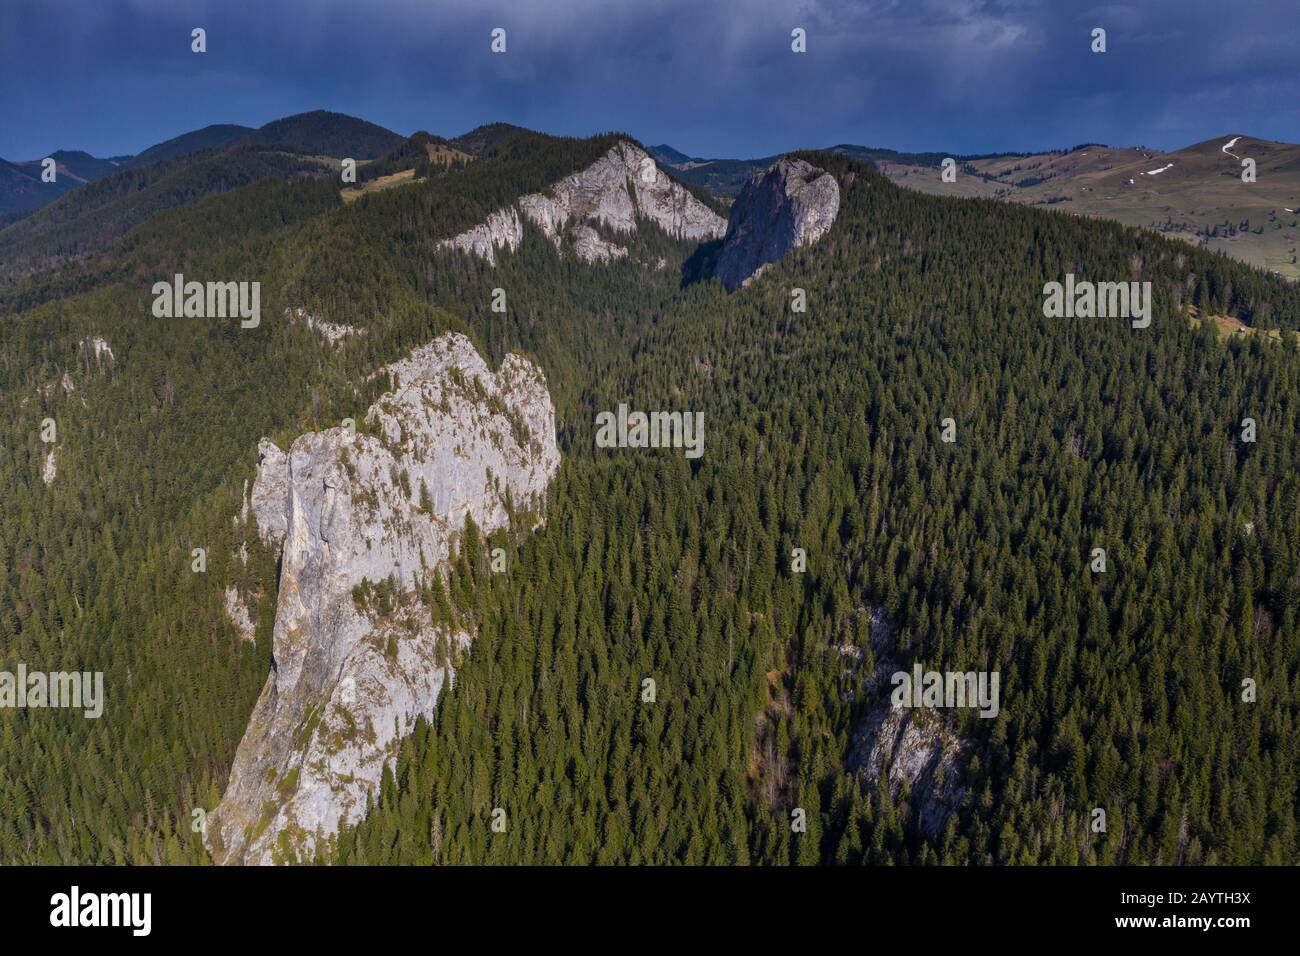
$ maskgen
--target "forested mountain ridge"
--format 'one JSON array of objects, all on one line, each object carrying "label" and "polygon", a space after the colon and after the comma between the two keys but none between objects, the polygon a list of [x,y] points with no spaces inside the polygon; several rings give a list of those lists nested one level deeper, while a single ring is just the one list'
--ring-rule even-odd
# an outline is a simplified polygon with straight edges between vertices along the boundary
[{"label": "forested mountain ridge", "polygon": [[330,168],[328,161],[247,146],[202,151],[140,168],[127,169],[73,191],[0,231],[0,280],[11,281],[98,250],[134,226],[167,209],[273,177],[284,178]]},{"label": "forested mountain ridge", "polygon": [[317,110],[276,120],[266,124],[237,142],[245,143],[307,155],[323,155],[336,158],[373,159],[401,144],[403,137],[378,125],[343,114],[321,110]]},{"label": "forested mountain ridge", "polygon": [[205,149],[220,148],[243,138],[254,132],[253,128],[235,124],[213,124],[203,128],[188,132],[153,145],[130,159],[126,165],[133,167],[146,166],[163,160],[186,155]]},{"label": "forested mountain ridge", "polygon": [[[0,628],[6,658],[104,669],[110,696],[103,721],[35,710],[0,726],[0,861],[173,862],[206,860],[192,814],[213,807],[267,670],[278,568],[256,541],[242,566],[232,522],[262,434],[281,440],[355,416],[378,395],[369,373],[446,329],[465,329],[493,365],[515,348],[542,367],[554,398],[563,463],[552,487],[546,527],[508,549],[509,573],[491,574],[477,548],[457,557],[447,597],[479,633],[433,719],[408,739],[365,824],[342,833],[329,858],[342,862],[1295,862],[1300,515],[1296,514],[1300,355],[1294,335],[1225,342],[1186,321],[1185,305],[1291,331],[1300,323],[1296,289],[1240,265],[1148,233],[985,201],[936,198],[902,190],[850,158],[817,152],[800,157],[837,178],[841,209],[830,231],[729,296],[718,282],[680,283],[679,270],[696,246],[649,229],[637,233],[637,261],[667,260],[663,271],[628,260],[586,265],[527,227],[517,254],[489,264],[435,247],[499,207],[588,165],[612,144],[524,135],[455,172],[341,204],[332,177],[260,182],[146,219],[91,262],[72,263],[4,291],[0,341]],[[937,838],[923,834],[904,794],[863,787],[848,762],[854,731],[873,703],[862,690],[874,607],[891,621],[899,664],[1002,671],[1003,709],[992,721],[960,714],[956,726],[972,743],[963,799]],[[262,281],[264,322],[256,330],[221,321],[152,319],[149,286],[179,268],[187,275]],[[1141,331],[1120,320],[1043,318],[1042,285],[1066,275],[1153,282],[1154,322]],[[595,447],[594,414],[619,405],[704,412],[705,455]],[[256,643],[242,642],[224,614],[221,589],[232,580],[258,600]],[[297,307],[368,330],[331,348],[282,313]],[[59,475],[43,486],[41,420],[58,422]],[[94,363],[79,344],[92,334],[108,340],[115,360]],[[1094,546],[1111,555],[1105,576],[1087,570]],[[1260,423],[1257,443],[1238,440],[1245,415]],[[1108,809],[1107,833],[1088,830],[1093,808]],[[1258,700],[1241,701],[1242,678],[1258,681]],[[942,419],[955,419],[957,442],[939,440]],[[807,833],[791,831],[792,810],[807,811]],[[792,549],[806,549],[807,572],[792,571]],[[807,312],[791,311],[794,287],[807,292]],[[506,290],[507,312],[492,311],[493,289]],[[190,570],[197,546],[206,547],[206,571]]]},{"label": "forested mountain ridge", "polygon": [[[319,110],[278,119],[257,129],[235,124],[215,124],[179,135],[147,148],[138,154],[99,159],[81,151],[60,150],[50,154],[57,164],[57,178],[51,184],[41,181],[41,162],[9,163],[0,159],[0,226],[18,220],[80,186],[129,169],[141,169],[166,160],[176,160],[207,150],[221,150],[243,145],[307,156],[371,160],[401,143],[403,138],[390,130],[347,115]],[[141,188],[139,176],[124,178],[112,190],[114,195]],[[195,198],[191,193],[174,200],[172,204]],[[232,157],[227,159],[233,168],[239,163]],[[65,210],[62,219],[70,218]]]},{"label": "forested mountain ridge", "polygon": [[343,114],[317,111],[279,119],[256,130],[234,125],[210,126],[160,143],[127,162],[100,161],[80,153],[95,172],[93,184],[77,189],[88,180],[66,177],[58,193],[71,192],[0,231],[0,283],[100,249],[138,223],[163,210],[182,205],[271,177],[284,178],[338,168],[338,159],[370,160],[399,146],[404,138],[379,126]]},{"label": "forested mountain ridge", "polygon": [[[106,256],[67,264],[10,289],[0,330],[4,405],[18,416],[3,437],[3,596],[0,601],[6,665],[18,660],[85,661],[103,669],[111,693],[103,721],[71,724],[63,711],[38,711],[0,728],[5,818],[0,855],[5,860],[157,862],[205,859],[191,812],[216,806],[239,737],[268,670],[277,570],[268,550],[253,544],[247,565],[236,564],[232,522],[262,434],[284,442],[305,430],[356,416],[379,394],[380,383],[365,384],[373,370],[444,331],[467,327],[366,258],[357,263],[367,293],[341,313],[370,333],[332,350],[302,325],[277,319],[346,261],[352,229],[404,229],[401,213],[421,215],[431,238],[483,215],[514,188],[538,188],[591,161],[606,144],[536,137],[531,149],[507,150],[466,174],[455,190],[435,181],[413,185],[405,202],[379,194],[344,209],[329,178],[267,181],[155,216],[115,243]],[[151,284],[179,268],[193,275],[235,275],[262,282],[264,323],[249,331],[225,322],[158,321],[149,314]],[[538,335],[595,353],[608,350],[607,325],[592,304]],[[256,644],[240,641],[225,614],[219,581],[263,597],[251,610],[259,624]],[[39,479],[46,446],[26,427],[49,416],[58,423],[58,475],[47,489]],[[115,360],[97,365],[80,346],[89,335],[105,338]],[[479,339],[494,344],[493,365],[502,358],[500,324],[483,322]],[[203,573],[193,572],[191,551],[202,545],[210,558]],[[323,258],[319,237],[334,235],[337,249]],[[45,535],[59,527],[75,538],[65,545]],[[76,390],[68,393],[57,384],[66,371]],[[562,274],[551,268],[551,289],[563,287]]]}]

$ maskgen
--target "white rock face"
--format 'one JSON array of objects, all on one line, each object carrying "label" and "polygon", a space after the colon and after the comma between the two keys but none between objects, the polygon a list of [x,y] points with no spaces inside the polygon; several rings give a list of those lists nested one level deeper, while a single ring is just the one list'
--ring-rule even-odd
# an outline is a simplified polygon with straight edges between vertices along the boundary
[{"label": "white rock face", "polygon": [[[627,248],[601,238],[594,225],[619,233],[635,233],[639,219],[648,219],[676,239],[700,240],[721,238],[727,223],[677,182],[672,181],[645,151],[628,141],[620,141],[593,165],[550,186],[544,192],[525,195],[519,198],[516,208],[561,250],[567,237],[579,259],[589,262],[606,262],[628,256]],[[487,223],[438,244],[440,248],[450,247],[477,254],[495,266],[495,249],[507,247],[515,251],[523,235],[515,205],[493,213]]]},{"label": "white rock face", "polygon": [[57,455],[58,447],[50,449],[45,459],[42,472],[42,478],[44,485],[49,486],[53,482],[57,474]]},{"label": "white rock face", "polygon": [[[874,792],[884,774],[892,797],[897,797],[904,782],[908,785],[910,815],[931,839],[940,835],[947,820],[965,792],[963,773],[971,751],[971,743],[950,730],[944,717],[934,710],[894,708],[888,695],[892,688],[890,675],[899,669],[894,660],[894,633],[881,607],[861,610],[868,615],[870,642],[876,665],[871,673],[860,674],[862,693],[870,698],[884,696],[853,729],[848,761],[864,792]],[[841,654],[857,663],[863,655],[857,647],[840,647]]]},{"label": "white rock face", "polygon": [[267,544],[282,542],[287,529],[287,509],[289,490],[288,457],[272,442],[264,438],[259,441],[258,452],[258,469],[252,491],[252,510],[258,524],[259,537]]},{"label": "white rock face", "polygon": [[602,239],[593,227],[584,225],[574,227],[569,231],[575,254],[584,261],[605,263],[617,258],[627,258],[628,248]]},{"label": "white rock face", "polygon": [[715,273],[729,291],[741,286],[769,263],[777,261],[792,249],[815,242],[829,230],[837,218],[840,201],[839,185],[834,176],[802,160],[782,158],[771,166],[754,174],[746,183],[732,208],[724,242],[717,259]]},{"label": "white rock face", "polygon": [[224,604],[226,613],[242,639],[248,641],[254,641],[255,629],[248,610],[237,589],[233,584],[226,588],[224,595]]},{"label": "white rock face", "polygon": [[115,357],[108,343],[104,338],[97,336],[91,336],[82,341],[81,347],[91,352],[97,363],[101,364],[106,360],[112,362]]},{"label": "white rock face", "polygon": [[311,331],[318,333],[328,340],[334,346],[348,336],[358,334],[365,331],[346,324],[330,322],[316,317],[299,307],[291,309],[285,308],[285,316],[292,321],[300,321]]},{"label": "white rock face", "polygon": [[518,212],[514,207],[507,207],[491,214],[486,223],[478,225],[452,238],[440,241],[437,245],[438,249],[452,248],[479,256],[495,266],[497,249],[507,248],[513,253],[522,241],[522,226]]},{"label": "white rock face", "polygon": [[922,830],[932,838],[941,833],[949,815],[963,794],[962,770],[969,756],[970,744],[947,729],[933,712],[893,708],[886,704],[872,711],[856,729],[850,761],[858,770],[864,791],[874,790],[885,771],[891,794],[897,796],[903,783],[907,783],[910,794],[910,806]]},{"label": "white rock face", "polygon": [[382,437],[337,428],[301,435],[286,455],[266,440],[259,447],[259,472],[253,488],[253,509],[263,535],[284,545],[274,633],[273,667],[235,758],[227,791],[205,827],[205,842],[217,863],[268,863],[311,854],[318,841],[361,819],[389,761],[419,716],[429,717],[468,634],[434,626],[420,602],[400,599],[387,616],[359,608],[352,589],[391,578],[402,595],[448,560],[468,514],[486,533],[507,524],[507,497],[518,507],[540,508],[547,485],[559,466],[553,408],[542,373],[521,357],[509,356],[494,375],[466,337],[449,333],[385,369],[395,386],[369,409],[366,420]]}]

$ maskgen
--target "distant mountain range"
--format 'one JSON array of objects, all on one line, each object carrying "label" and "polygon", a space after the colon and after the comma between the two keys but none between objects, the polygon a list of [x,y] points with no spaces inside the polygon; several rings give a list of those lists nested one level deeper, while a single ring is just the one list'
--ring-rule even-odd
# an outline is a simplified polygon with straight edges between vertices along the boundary
[{"label": "distant mountain range", "polygon": [[258,129],[235,125],[213,125],[164,141],[135,156],[101,160],[81,152],[55,152],[59,172],[55,183],[41,183],[41,162],[10,163],[0,160],[0,276],[11,277],[98,249],[155,213],[266,179],[280,179],[338,168],[340,159],[372,160],[406,144],[404,137],[369,122],[341,114],[317,111],[276,120]]},{"label": "distant mountain range", "polygon": [[[1112,219],[1127,225],[1150,228],[1225,254],[1294,280],[1300,278],[1297,256],[1298,223],[1295,210],[1300,209],[1300,146],[1229,133],[1170,153],[1142,147],[1110,147],[1093,143],[1047,152],[968,155],[933,152],[911,153],[841,144],[829,149],[868,163],[900,185],[936,195],[989,198],[1052,207],[1059,211]],[[736,195],[753,171],[769,166],[775,157],[744,160],[693,158],[663,143],[649,151],[684,180],[721,195]],[[942,181],[942,160],[951,157],[958,166],[955,182]],[[1255,182],[1242,182],[1242,159],[1255,160]]]},{"label": "distant mountain range", "polygon": [[[11,221],[25,212],[50,202],[71,190],[122,169],[131,158],[124,156],[101,159],[79,150],[60,150],[40,159],[15,162],[0,159],[0,224]],[[55,182],[43,182],[42,177],[45,157],[55,159]]]},{"label": "distant mountain range", "polygon": [[[673,168],[683,179],[724,197],[737,195],[750,175],[757,170],[767,168],[780,156],[776,155],[754,159],[710,159],[691,157],[666,144],[648,147],[649,152],[660,162]],[[938,152],[900,152],[889,149],[867,147],[849,144],[840,144],[827,149],[877,166],[889,163],[923,166],[938,166],[944,158],[952,157],[961,162],[999,158],[1029,156],[1034,154],[1011,153],[963,155]]]},{"label": "distant mountain range", "polygon": [[341,114],[324,111],[314,111],[276,120],[258,129],[234,124],[217,124],[183,134],[153,146],[136,155],[99,159],[85,152],[60,150],[49,155],[57,161],[57,175],[54,183],[41,182],[42,158],[19,162],[0,160],[0,225],[9,224],[80,186],[129,169],[140,169],[165,160],[176,159],[207,150],[243,146],[336,158],[374,159],[403,142],[405,138],[378,125]]},{"label": "distant mountain range", "polygon": [[[258,128],[234,124],[211,125],[156,144],[134,156],[99,158],[78,150],[53,152],[58,172],[55,183],[41,183],[41,159],[0,163],[0,277],[11,277],[98,249],[154,213],[257,181],[325,171],[347,157],[365,161],[356,189],[344,192],[344,199],[427,176],[430,167],[449,168],[502,146],[524,129],[504,123],[487,124],[452,140],[422,131],[409,138],[364,120],[332,112],[316,111],[279,119]],[[1091,144],[1037,153],[951,154],[957,173],[954,183],[942,180],[943,151],[908,152],[840,143],[826,150],[865,162],[899,184],[926,193],[1019,202],[1151,228],[1290,278],[1300,279],[1297,246],[1300,199],[1300,146],[1233,134],[1167,153],[1142,147],[1113,147]],[[681,182],[727,202],[756,170],[768,168],[778,156],[740,159],[694,157],[665,143],[647,150]],[[1243,184],[1241,161],[1254,159],[1256,182]]]}]

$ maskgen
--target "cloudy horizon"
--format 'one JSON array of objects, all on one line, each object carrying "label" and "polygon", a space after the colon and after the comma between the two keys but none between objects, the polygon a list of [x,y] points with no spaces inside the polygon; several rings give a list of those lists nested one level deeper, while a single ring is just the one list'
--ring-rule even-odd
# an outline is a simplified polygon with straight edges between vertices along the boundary
[{"label": "cloudy horizon", "polygon": [[[843,143],[899,149],[973,153],[1046,150],[1090,142],[1172,149],[1231,133],[1292,142],[1300,140],[1300,80],[1292,57],[1300,10],[1293,0],[1250,0],[1231,6],[1206,0],[1064,5],[1057,0],[810,0],[747,0],[707,8],[695,0],[654,0],[631,7],[602,0],[518,0],[512,3],[410,0],[281,0],[275,3],[199,0],[19,0],[0,36],[0,157],[21,162],[62,149],[83,149],[97,156],[132,154],[179,134],[218,122],[257,126],[293,113],[325,109],[357,116],[406,135],[421,129],[450,137],[496,120],[568,136],[617,130],[697,156],[746,158]],[[507,30],[507,53],[490,52],[490,32],[498,26]],[[790,33],[797,26],[807,32],[807,53],[792,53]],[[190,30],[206,29],[208,52],[190,52]],[[1093,28],[1107,30],[1105,54],[1090,51]]]}]

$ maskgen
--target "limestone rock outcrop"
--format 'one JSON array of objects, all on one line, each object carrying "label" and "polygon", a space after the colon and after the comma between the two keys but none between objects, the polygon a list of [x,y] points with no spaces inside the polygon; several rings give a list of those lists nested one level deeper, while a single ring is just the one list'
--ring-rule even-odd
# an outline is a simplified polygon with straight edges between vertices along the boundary
[{"label": "limestone rock outcrop", "polygon": [[[922,832],[933,839],[940,835],[948,818],[965,794],[964,772],[973,744],[953,731],[944,716],[935,711],[892,707],[890,675],[897,670],[894,632],[881,607],[859,610],[867,616],[874,669],[858,673],[862,695],[878,701],[852,730],[848,761],[865,793],[877,789],[883,777],[893,798],[898,798],[906,783],[909,811],[905,817],[916,822]],[[840,654],[857,667],[864,656],[861,649],[848,645],[840,647]]]},{"label": "limestone rock outcrop", "polygon": [[518,212],[514,207],[506,207],[489,215],[488,220],[454,237],[440,241],[436,248],[452,248],[479,256],[495,267],[497,250],[507,248],[514,253],[522,240],[522,226]]},{"label": "limestone rock outcrop", "polygon": [[252,510],[258,525],[259,537],[267,544],[282,542],[287,528],[287,514],[285,503],[288,499],[289,480],[288,459],[284,452],[272,442],[264,438],[259,441],[258,452],[258,468],[252,491]]},{"label": "limestone rock outcrop", "polygon": [[228,585],[224,593],[224,607],[227,615],[242,640],[253,641],[255,637],[255,626],[250,616],[248,609],[235,585]]},{"label": "limestone rock outcrop", "polygon": [[628,256],[628,249],[598,235],[597,226],[619,235],[636,232],[640,219],[652,221],[673,238],[698,241],[723,237],[727,223],[680,184],[670,179],[646,152],[631,142],[620,141],[590,167],[564,178],[542,192],[521,196],[517,203],[494,212],[486,222],[438,244],[439,248],[453,248],[475,254],[496,265],[496,249],[507,248],[514,252],[522,238],[521,214],[561,251],[567,244],[583,262],[604,262]]},{"label": "limestone rock outcrop", "polygon": [[732,207],[723,244],[717,255],[715,272],[729,292],[736,289],[761,272],[765,266],[778,260],[795,248],[815,242],[829,230],[838,216],[840,201],[839,185],[834,176],[802,160],[784,157],[750,177]]},{"label": "limestone rock outcrop", "polygon": [[864,789],[873,789],[885,775],[892,796],[896,798],[905,782],[910,796],[909,805],[922,831],[933,838],[941,833],[949,815],[964,793],[962,771],[969,755],[970,745],[944,726],[941,720],[931,712],[891,708],[887,702],[870,712],[854,731],[850,765],[857,769]]},{"label": "limestone rock outcrop", "polygon": [[337,323],[318,318],[301,307],[291,309],[287,307],[284,311],[285,317],[291,321],[300,322],[309,330],[322,336],[332,345],[337,345],[349,336],[365,333],[365,328],[359,328],[341,323]]},{"label": "limestone rock outcrop", "polygon": [[109,344],[102,336],[89,336],[80,343],[80,347],[87,352],[102,366],[105,362],[112,363],[115,358],[114,354]]},{"label": "limestone rock outcrop", "polygon": [[[384,369],[394,386],[369,409],[364,429],[333,428],[301,435],[286,452],[263,439],[251,504],[263,540],[283,547],[273,638],[273,667],[238,749],[224,797],[207,819],[204,842],[218,863],[269,863],[309,857],[323,839],[360,820],[400,742],[421,716],[428,718],[471,634],[433,623],[429,612],[412,593],[451,559],[468,515],[486,533],[508,524],[508,506],[539,514],[548,483],[558,468],[554,411],[542,373],[530,363],[512,354],[494,374],[464,336],[448,333]],[[376,606],[363,596],[379,585],[397,597]]]}]

